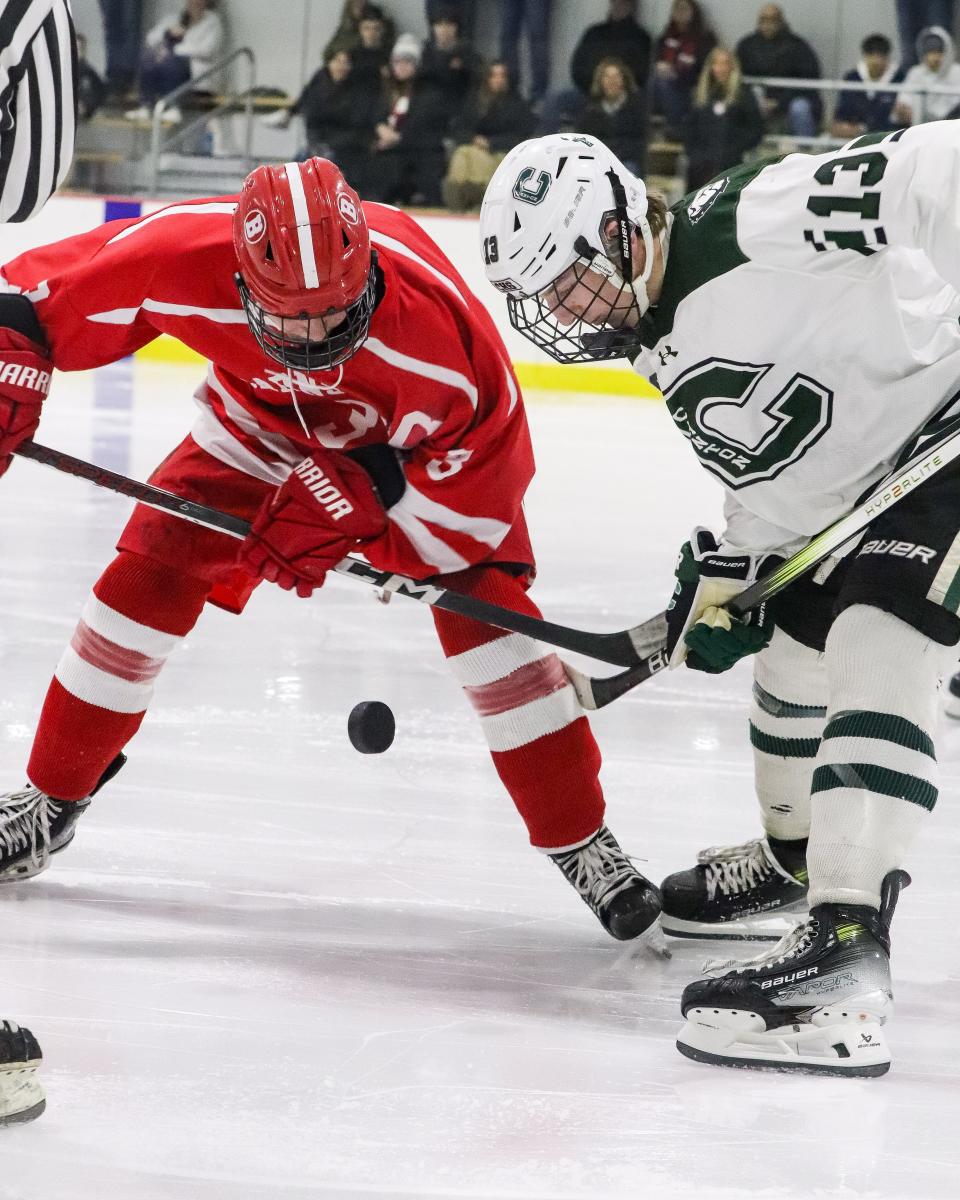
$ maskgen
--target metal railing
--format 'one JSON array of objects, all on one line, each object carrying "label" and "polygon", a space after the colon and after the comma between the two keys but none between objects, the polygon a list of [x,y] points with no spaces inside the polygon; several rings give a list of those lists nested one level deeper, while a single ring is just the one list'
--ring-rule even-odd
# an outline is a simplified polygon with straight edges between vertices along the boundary
[{"label": "metal railing", "polygon": [[756,87],[780,89],[794,91],[848,92],[885,92],[908,95],[947,95],[955,97],[960,104],[960,86],[936,85],[919,86],[903,80],[897,83],[862,82],[849,80],[829,80],[777,77],[753,76],[743,76],[743,83]]},{"label": "metal railing", "polygon": [[[200,127],[219,115],[235,111],[238,100],[243,99],[244,122],[243,147],[244,175],[252,168],[251,153],[253,130],[253,91],[256,85],[256,62],[253,50],[248,47],[240,47],[220,59],[199,75],[188,80],[156,101],[152,113],[151,142],[148,174],[149,193],[156,196],[161,172],[161,157],[186,141],[189,135],[198,131]],[[179,106],[179,102],[197,89],[198,85],[224,71],[237,60],[243,60],[247,66],[246,86],[242,90],[227,96],[210,108],[206,108],[191,119],[185,120],[173,127],[167,127],[164,122],[164,114]]]}]

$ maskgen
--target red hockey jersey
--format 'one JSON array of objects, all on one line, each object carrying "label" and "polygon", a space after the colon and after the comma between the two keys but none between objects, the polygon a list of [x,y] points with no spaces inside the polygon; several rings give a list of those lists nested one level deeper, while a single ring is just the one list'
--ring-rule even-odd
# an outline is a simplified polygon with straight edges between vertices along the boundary
[{"label": "red hockey jersey", "polygon": [[249,330],[234,280],[237,267],[231,227],[235,196],[177,203],[140,219],[110,222],[89,232],[23,254],[2,268],[0,285],[28,294],[46,331],[55,367],[67,371],[99,367],[134,352],[165,332],[210,360],[206,378],[194,394],[201,411],[191,435],[209,454],[244,473],[278,486],[316,444],[344,450],[375,443],[388,443],[402,454],[407,485],[403,498],[390,509],[388,532],[367,550],[376,565],[416,576],[452,572],[486,559],[532,563],[520,504],[535,469],[524,408],[506,350],[491,318],[438,247],[410,217],[385,205],[364,205],[384,279],[384,295],[373,316],[368,339],[354,357],[334,371],[289,374],[264,355]]}]

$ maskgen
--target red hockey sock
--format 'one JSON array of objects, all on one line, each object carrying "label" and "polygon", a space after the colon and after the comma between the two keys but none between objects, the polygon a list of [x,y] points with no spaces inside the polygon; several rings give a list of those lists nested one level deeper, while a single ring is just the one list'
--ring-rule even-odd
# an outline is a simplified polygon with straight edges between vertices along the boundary
[{"label": "red hockey sock", "polygon": [[64,800],[78,800],[91,794],[106,768],[138,730],[152,694],[154,681],[169,655],[194,625],[204,605],[210,584],[138,555],[122,550],[93,587],[72,640],[61,658],[44,703],[27,771],[30,782],[48,795]]},{"label": "red hockey sock", "polygon": [[[509,634],[455,614],[432,609],[443,650],[478,715],[498,773],[527,826],[532,844],[543,849],[556,849],[578,843],[593,834],[603,821],[604,801],[598,776],[601,760],[599,750],[557,655],[526,636]],[[541,614],[519,580],[496,568],[476,567],[444,578],[443,583],[454,589],[538,618]]]}]

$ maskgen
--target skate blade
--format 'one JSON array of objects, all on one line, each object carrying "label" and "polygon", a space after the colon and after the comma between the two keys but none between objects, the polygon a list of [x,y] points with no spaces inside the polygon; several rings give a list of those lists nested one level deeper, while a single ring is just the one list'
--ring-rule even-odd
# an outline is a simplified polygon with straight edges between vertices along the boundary
[{"label": "skate blade", "polygon": [[808,916],[810,910],[805,906],[797,909],[781,909],[775,914],[757,916],[719,923],[707,923],[685,920],[662,914],[661,919],[663,931],[671,937],[686,939],[738,941],[778,941],[791,931]]},{"label": "skate blade", "polygon": [[651,955],[662,960],[668,960],[672,958],[672,954],[658,918],[635,941],[632,945],[646,955]]},{"label": "skate blade", "polygon": [[891,1057],[882,1026],[868,1013],[860,1013],[861,1020],[817,1025],[797,1024],[766,1030],[762,1019],[756,1014],[707,1009],[693,1009],[677,1038],[676,1045],[679,1052],[692,1060],[720,1066],[766,1071],[807,1073],[859,1078],[883,1075],[890,1069]]},{"label": "skate blade", "polygon": [[46,1104],[44,1093],[36,1077],[36,1069],[39,1064],[31,1063],[24,1065],[0,1069],[0,1126],[25,1123],[35,1119],[44,1111]]}]

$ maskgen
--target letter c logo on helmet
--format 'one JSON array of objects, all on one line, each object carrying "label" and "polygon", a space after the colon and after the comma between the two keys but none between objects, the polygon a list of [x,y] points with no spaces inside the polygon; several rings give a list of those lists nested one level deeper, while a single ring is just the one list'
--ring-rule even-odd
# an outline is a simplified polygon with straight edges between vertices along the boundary
[{"label": "letter c logo on helmet", "polygon": [[540,204],[546,196],[552,182],[552,177],[548,172],[527,167],[520,172],[514,185],[512,193],[517,200],[534,205]]},{"label": "letter c logo on helmet", "polygon": [[267,228],[266,218],[259,209],[253,209],[245,216],[243,226],[244,236],[248,243],[254,244],[260,241],[265,235]]}]

